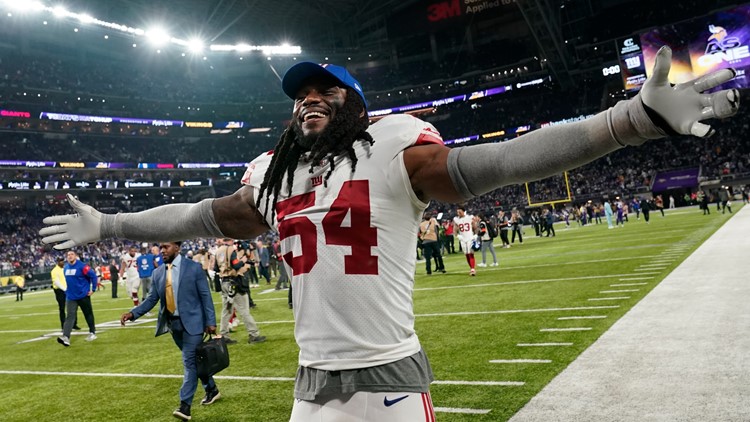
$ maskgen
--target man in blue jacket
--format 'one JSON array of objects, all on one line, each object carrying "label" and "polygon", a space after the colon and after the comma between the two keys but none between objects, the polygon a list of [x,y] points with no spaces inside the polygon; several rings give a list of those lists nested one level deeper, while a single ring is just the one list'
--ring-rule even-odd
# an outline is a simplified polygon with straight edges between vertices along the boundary
[{"label": "man in blue jacket", "polygon": [[67,285],[66,298],[66,308],[67,314],[65,322],[63,326],[63,335],[56,340],[61,344],[66,347],[70,346],[70,335],[76,321],[77,310],[79,305],[89,327],[89,335],[85,340],[92,341],[96,339],[95,322],[90,297],[96,290],[97,286],[97,277],[95,271],[88,265],[80,261],[76,252],[70,249],[66,254],[66,258],[67,262],[63,269]]},{"label": "man in blue jacket", "polygon": [[[215,312],[210,291],[201,265],[181,256],[180,251],[181,242],[167,242],[160,245],[161,256],[165,265],[161,265],[152,273],[153,283],[152,288],[146,300],[136,307],[122,315],[120,321],[123,326],[126,321],[134,321],[148,312],[159,302],[160,306],[159,310],[156,337],[170,331],[174,341],[182,353],[184,372],[183,383],[179,393],[180,406],[172,415],[181,420],[191,420],[190,410],[197,385],[196,348],[202,341],[203,333],[215,334],[216,330]],[[201,401],[201,405],[210,405],[221,397],[212,376],[200,380],[207,394]]]},{"label": "man in blue jacket", "polygon": [[150,253],[149,249],[143,248],[140,256],[138,256],[137,261],[138,272],[140,280],[140,284],[142,291],[141,302],[145,301],[146,298],[151,289],[152,283],[152,274],[155,268],[155,260],[156,256]]}]

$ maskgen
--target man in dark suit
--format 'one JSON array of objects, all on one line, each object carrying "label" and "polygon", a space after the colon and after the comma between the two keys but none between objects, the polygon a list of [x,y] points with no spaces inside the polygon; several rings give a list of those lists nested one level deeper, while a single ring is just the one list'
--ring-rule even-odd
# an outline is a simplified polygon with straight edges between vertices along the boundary
[{"label": "man in dark suit", "polygon": [[[201,265],[183,257],[179,254],[181,242],[161,243],[160,250],[165,265],[160,265],[153,273],[153,283],[151,291],[144,302],[121,316],[121,324],[125,325],[125,321],[133,321],[150,311],[159,301],[160,305],[159,310],[156,337],[170,331],[176,344],[182,352],[184,371],[184,378],[180,393],[180,406],[172,415],[181,420],[191,420],[190,408],[197,387],[196,348],[201,343],[204,333],[214,334],[216,330],[215,313],[211,295]],[[220,398],[220,394],[212,376],[200,380],[207,394],[201,401],[201,405],[210,405]]]},{"label": "man in dark suit", "polygon": [[116,264],[116,260],[111,258],[109,266],[111,282],[111,294],[112,298],[117,298],[118,285],[119,277],[119,269]]}]

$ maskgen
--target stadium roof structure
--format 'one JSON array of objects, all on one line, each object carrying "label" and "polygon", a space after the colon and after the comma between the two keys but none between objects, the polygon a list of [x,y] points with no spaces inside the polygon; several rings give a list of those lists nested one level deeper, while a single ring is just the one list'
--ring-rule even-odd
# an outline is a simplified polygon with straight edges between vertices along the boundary
[{"label": "stadium roof structure", "polygon": [[[555,79],[566,86],[583,61],[589,71],[615,57],[614,38],[651,25],[661,25],[703,14],[712,9],[733,4],[735,0],[685,0],[680,8],[665,0],[507,0],[493,2],[470,0],[202,0],[124,0],[112,1],[90,0],[61,0],[58,4],[76,13],[87,14],[98,19],[144,29],[159,28],[172,36],[187,40],[199,40],[200,47],[216,44],[298,46],[306,53],[341,54],[369,53],[368,58],[390,59],[397,50],[398,57],[405,57],[421,48],[439,44],[443,47],[460,43],[459,50],[474,51],[474,46],[486,41],[488,45],[496,40],[521,40],[527,43],[523,48],[512,47],[530,57],[540,57]],[[654,11],[659,13],[641,13],[639,20],[623,18],[632,11]],[[452,34],[436,41],[437,34],[450,30]],[[412,39],[430,33],[430,38]],[[49,6],[49,0],[40,0]]]},{"label": "stadium roof structure", "polygon": [[[580,75],[601,73],[603,66],[609,68],[618,60],[616,39],[644,29],[671,24],[736,4],[734,0],[683,0],[678,8],[668,0],[501,0],[493,1],[453,0],[124,0],[0,0],[0,4],[14,4],[20,9],[31,4],[44,5],[48,16],[55,15],[45,31],[32,28],[33,14],[9,12],[0,28],[0,47],[49,55],[58,54],[62,49],[77,50],[83,45],[94,55],[123,58],[125,51],[102,43],[87,44],[70,34],[61,37],[57,31],[72,29],[82,35],[90,35],[86,24],[96,19],[119,31],[120,45],[160,54],[165,38],[181,48],[165,50],[205,61],[209,55],[201,54],[207,46],[214,57],[236,57],[243,61],[242,53],[233,56],[224,52],[258,52],[250,60],[271,60],[270,55],[291,56],[302,53],[303,60],[351,62],[364,68],[388,65],[399,69],[402,65],[430,61],[443,67],[449,78],[457,78],[481,71],[511,71],[534,58],[539,70],[548,73],[562,88],[574,86]],[[102,25],[98,23],[89,27],[100,30]]]},{"label": "stadium roof structure", "polygon": [[323,48],[332,48],[356,28],[370,19],[381,19],[394,11],[408,6],[421,0],[276,0],[272,1],[250,0],[168,0],[155,2],[151,0],[124,0],[114,1],[86,0],[65,0],[66,7],[81,13],[85,12],[104,20],[142,27],[150,23],[166,25],[168,29],[197,31],[209,43],[233,43],[241,40],[258,43],[289,41],[298,44],[319,46]]}]

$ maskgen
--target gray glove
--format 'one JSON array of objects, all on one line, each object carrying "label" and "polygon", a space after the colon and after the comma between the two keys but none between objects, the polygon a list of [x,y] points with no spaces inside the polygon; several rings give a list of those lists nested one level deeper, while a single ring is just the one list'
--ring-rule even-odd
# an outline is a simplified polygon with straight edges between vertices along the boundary
[{"label": "gray glove", "polygon": [[82,203],[68,193],[67,197],[76,214],[47,217],[42,221],[49,226],[40,230],[39,235],[44,236],[42,240],[45,244],[62,242],[54,246],[55,249],[62,250],[108,238],[116,237],[149,242],[168,242],[201,237],[225,237],[216,223],[212,209],[213,197],[194,204],[170,204],[135,213],[104,214],[90,206]]},{"label": "gray glove", "polygon": [[50,226],[43,228],[38,233],[43,237],[42,241],[46,244],[60,242],[64,242],[54,246],[55,249],[62,250],[97,241],[101,239],[101,220],[105,215],[88,205],[82,203],[70,194],[67,194],[68,201],[78,214],[61,215],[48,217],[43,220],[43,223]]},{"label": "gray glove", "polygon": [[713,129],[708,125],[700,122],[705,119],[730,117],[738,111],[740,99],[739,92],[735,89],[724,90],[704,95],[704,91],[714,88],[730,80],[736,76],[736,72],[732,69],[722,69],[705,75],[688,82],[675,85],[671,85],[668,80],[671,64],[672,52],[669,47],[663,45],[657,53],[652,77],[647,80],[639,94],[649,116],[656,125],[667,134],[693,135],[700,137],[707,137],[714,133]]}]

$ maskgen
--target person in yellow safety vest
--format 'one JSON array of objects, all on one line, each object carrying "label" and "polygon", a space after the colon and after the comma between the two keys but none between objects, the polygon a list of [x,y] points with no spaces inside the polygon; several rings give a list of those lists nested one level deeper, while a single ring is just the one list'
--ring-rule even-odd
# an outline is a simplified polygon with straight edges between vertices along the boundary
[{"label": "person in yellow safety vest", "polygon": [[15,277],[14,282],[16,286],[16,301],[23,301],[23,294],[25,286],[25,281],[23,276],[17,276],[19,277]]}]

